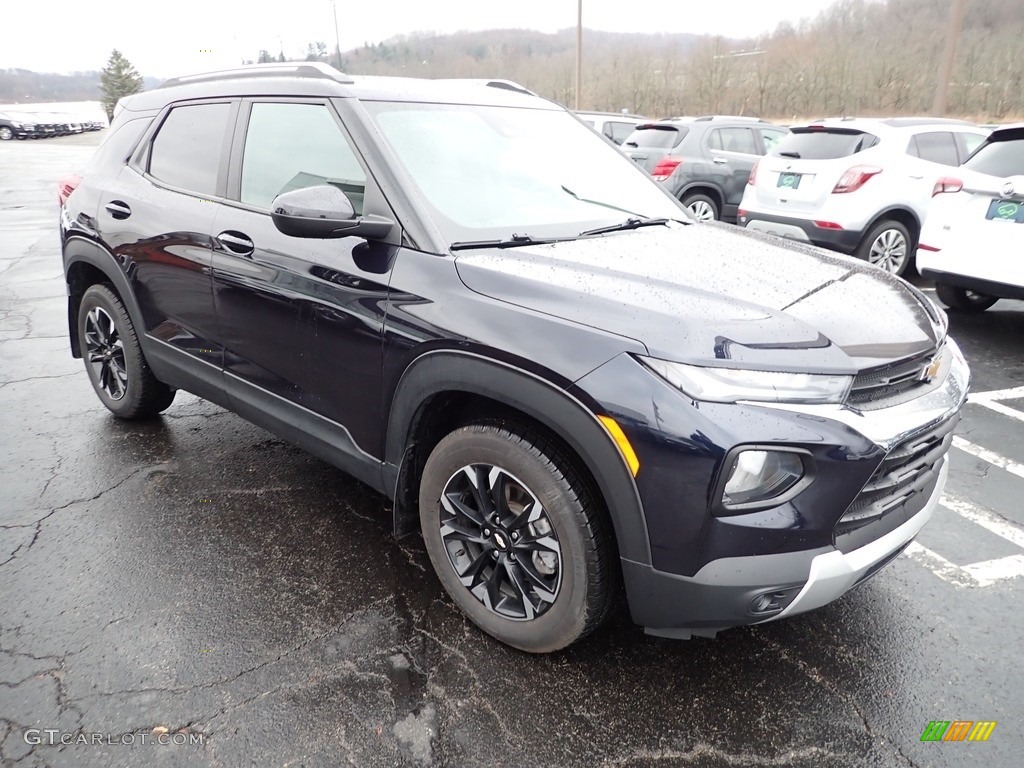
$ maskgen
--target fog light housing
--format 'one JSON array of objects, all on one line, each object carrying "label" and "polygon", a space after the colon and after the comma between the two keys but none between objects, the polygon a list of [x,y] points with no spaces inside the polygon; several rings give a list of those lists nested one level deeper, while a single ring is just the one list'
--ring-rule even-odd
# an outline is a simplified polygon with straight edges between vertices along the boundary
[{"label": "fog light housing", "polygon": [[793,496],[802,489],[803,481],[809,479],[807,461],[810,456],[791,450],[781,450],[765,448],[741,449],[733,454],[729,459],[721,501],[724,508],[731,511],[744,511],[758,507],[765,506],[765,502],[779,503]]}]

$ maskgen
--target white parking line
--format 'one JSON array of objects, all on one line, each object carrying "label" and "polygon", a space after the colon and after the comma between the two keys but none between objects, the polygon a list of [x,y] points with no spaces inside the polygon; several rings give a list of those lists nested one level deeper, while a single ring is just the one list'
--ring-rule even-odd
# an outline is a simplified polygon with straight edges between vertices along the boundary
[{"label": "white parking line", "polygon": [[[1024,553],[965,565],[958,565],[917,542],[913,542],[906,550],[908,556],[925,567],[939,578],[957,587],[977,588],[990,586],[998,582],[1024,575]],[[944,496],[940,501],[941,506],[971,522],[980,526],[1009,542],[1024,549],[1024,529],[1006,521],[994,513],[957,497]]]},{"label": "white parking line", "polygon": [[1024,466],[1002,456],[994,452],[976,445],[958,436],[954,436],[953,441],[953,447],[981,459],[986,462],[1022,478],[1024,478]]},{"label": "white parking line", "polygon": [[982,508],[962,499],[947,494],[939,501],[943,507],[980,526],[1000,537],[1024,549],[1024,530],[1009,522],[989,510]]},{"label": "white parking line", "polygon": [[970,401],[983,400],[1000,400],[1024,398],[1024,386],[1001,390],[996,390],[979,393],[971,393],[970,397]]}]

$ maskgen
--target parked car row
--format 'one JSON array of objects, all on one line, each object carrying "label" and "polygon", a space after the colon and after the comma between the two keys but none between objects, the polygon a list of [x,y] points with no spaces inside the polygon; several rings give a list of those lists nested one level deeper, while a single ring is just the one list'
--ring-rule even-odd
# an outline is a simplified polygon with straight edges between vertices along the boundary
[{"label": "parked car row", "polygon": [[74,134],[106,128],[105,122],[95,120],[84,121],[71,115],[62,113],[28,113],[4,111],[0,113],[0,140],[6,141],[16,139],[35,139]]}]

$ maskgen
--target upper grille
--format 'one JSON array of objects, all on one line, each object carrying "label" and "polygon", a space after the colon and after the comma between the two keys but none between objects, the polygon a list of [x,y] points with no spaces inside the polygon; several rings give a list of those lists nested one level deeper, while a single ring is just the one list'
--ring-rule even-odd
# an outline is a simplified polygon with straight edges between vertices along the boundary
[{"label": "upper grille", "polygon": [[931,365],[946,354],[945,347],[913,358],[886,365],[860,373],[855,377],[847,402],[852,405],[861,406],[886,401],[919,387],[923,388],[929,386],[933,380],[926,375]]},{"label": "upper grille", "polygon": [[[925,432],[917,434],[894,447],[887,455],[834,528],[837,547],[845,537],[841,551],[848,551],[892,530],[922,508],[930,495],[938,478],[940,461],[948,451],[953,439],[953,431],[960,418],[958,414]],[[884,520],[888,522],[876,530],[866,529]],[[863,535],[852,536],[857,531]]]}]

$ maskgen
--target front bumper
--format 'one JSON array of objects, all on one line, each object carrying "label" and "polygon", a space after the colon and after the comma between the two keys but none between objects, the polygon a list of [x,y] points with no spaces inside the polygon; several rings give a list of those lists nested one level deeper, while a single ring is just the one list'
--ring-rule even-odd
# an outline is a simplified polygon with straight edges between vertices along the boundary
[{"label": "front bumper", "polygon": [[[651,539],[651,562],[621,561],[632,618],[651,634],[684,638],[781,618],[825,605],[881,569],[913,540],[938,505],[948,472],[946,454],[968,390],[969,371],[953,340],[946,338],[951,362],[942,382],[920,396],[886,407],[860,410],[843,405],[749,404],[719,405],[686,403],[673,412],[673,403],[684,399],[652,392],[653,412],[678,436],[690,433],[700,441],[650,431],[636,436],[641,465],[637,478]],[[768,444],[773,433],[777,443],[813,450],[819,476],[794,500],[759,512],[724,517],[704,509],[724,453],[736,444]]]}]

